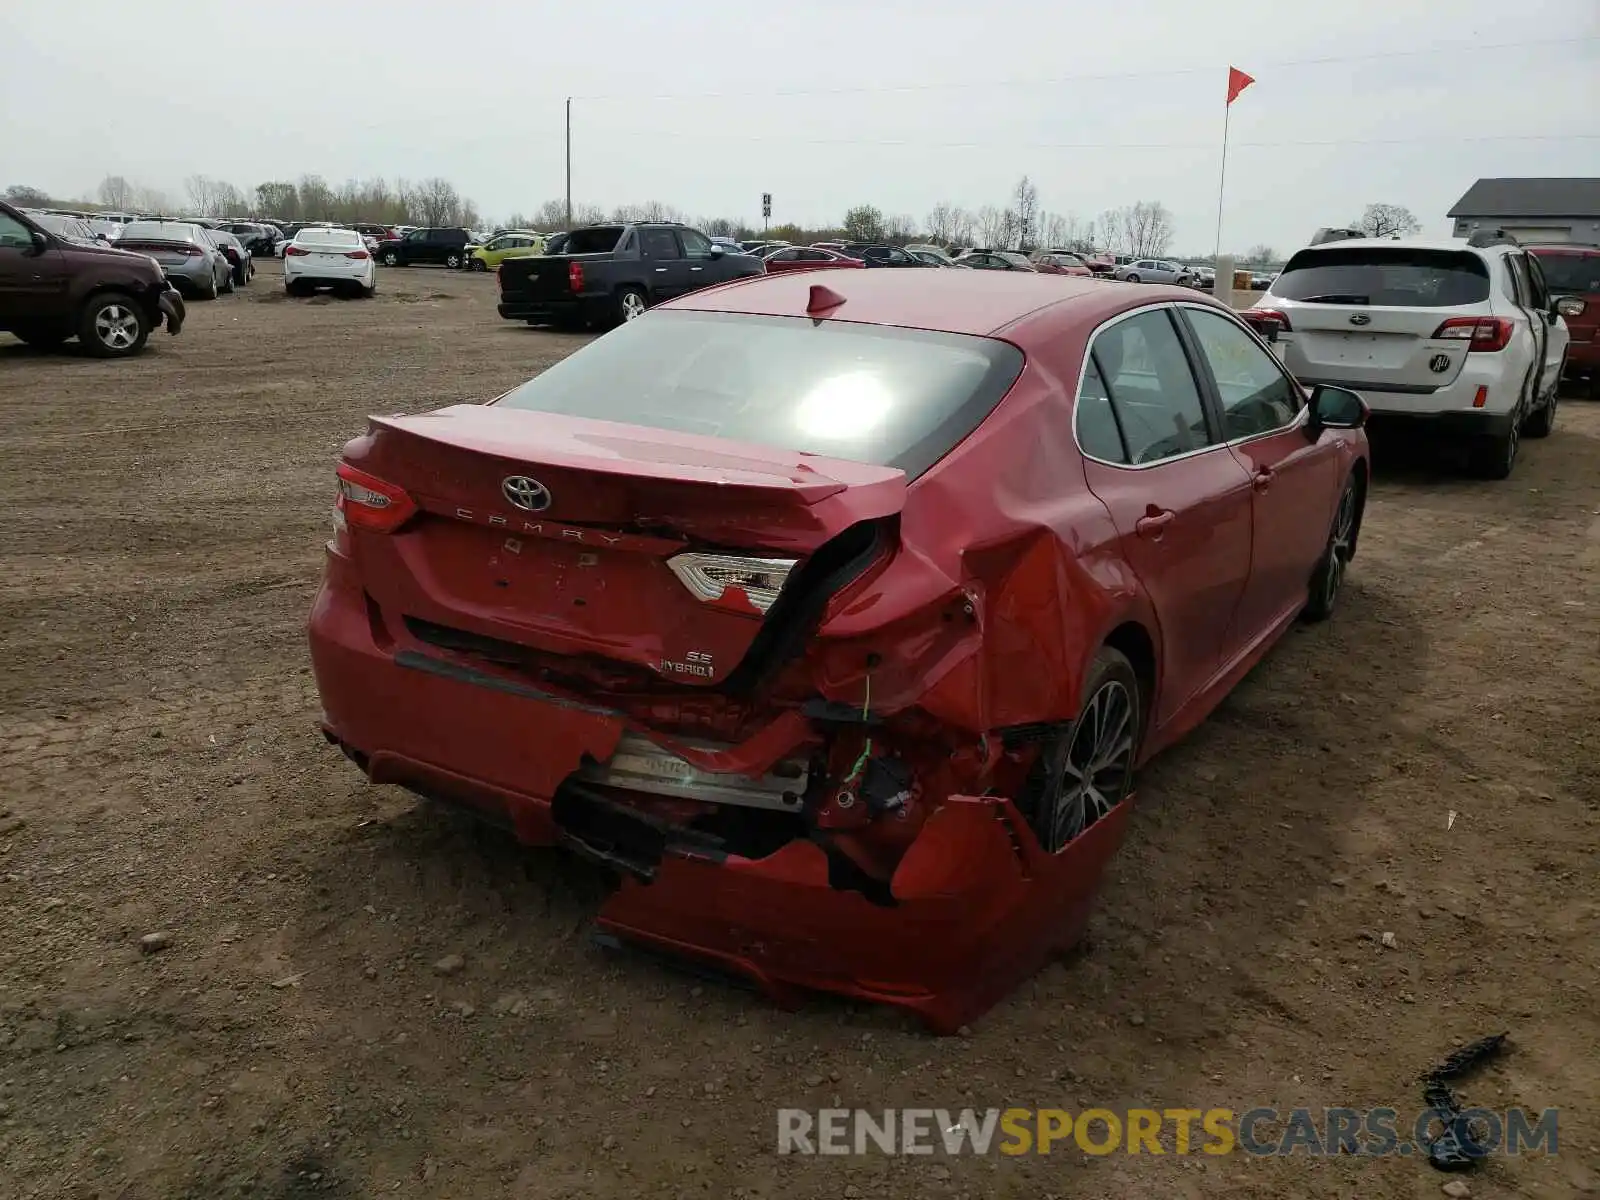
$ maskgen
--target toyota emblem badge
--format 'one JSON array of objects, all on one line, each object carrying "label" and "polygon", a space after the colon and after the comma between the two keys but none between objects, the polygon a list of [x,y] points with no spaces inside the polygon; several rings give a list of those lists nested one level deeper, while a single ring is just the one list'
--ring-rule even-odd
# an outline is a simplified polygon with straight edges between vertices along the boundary
[{"label": "toyota emblem badge", "polygon": [[529,477],[517,475],[505,478],[502,483],[502,492],[511,505],[521,510],[531,512],[542,512],[551,505],[551,495],[548,489],[540,482]]}]

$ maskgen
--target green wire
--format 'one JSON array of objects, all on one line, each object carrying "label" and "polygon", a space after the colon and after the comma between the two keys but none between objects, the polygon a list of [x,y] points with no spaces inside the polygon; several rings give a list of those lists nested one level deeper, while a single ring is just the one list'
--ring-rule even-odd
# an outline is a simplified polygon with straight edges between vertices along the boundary
[{"label": "green wire", "polygon": [[[872,741],[869,735],[866,739],[862,750],[846,778],[845,786],[852,784],[859,776],[872,751]],[[865,689],[865,696],[862,713],[863,724],[868,720],[870,712],[870,700],[871,678],[870,671],[866,674]]]}]

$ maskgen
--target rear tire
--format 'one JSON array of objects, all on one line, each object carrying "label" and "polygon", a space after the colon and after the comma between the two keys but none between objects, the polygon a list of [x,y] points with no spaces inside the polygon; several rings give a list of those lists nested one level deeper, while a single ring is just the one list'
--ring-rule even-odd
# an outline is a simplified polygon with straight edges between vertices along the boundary
[{"label": "rear tire", "polygon": [[226,277],[225,284],[219,288],[219,293],[224,294],[231,294],[235,289],[235,283],[233,271],[231,269]]},{"label": "rear tire", "polygon": [[637,319],[647,311],[648,303],[644,292],[636,287],[624,287],[617,292],[615,299],[615,320],[618,325]]},{"label": "rear tire", "polygon": [[1511,429],[1500,437],[1483,439],[1473,446],[1469,455],[1469,466],[1473,474],[1486,480],[1503,480],[1509,477],[1514,468],[1520,441],[1519,421],[1514,420]]},{"label": "rear tire", "polygon": [[460,254],[451,253],[446,256],[444,264],[448,269],[456,269],[461,266],[462,260]]},{"label": "rear tire", "polygon": [[1523,425],[1522,433],[1529,438],[1547,438],[1553,430],[1557,411],[1559,387],[1549,395],[1548,401],[1526,419]]},{"label": "rear tire", "polygon": [[1130,283],[1137,284],[1141,282],[1140,277],[1136,274],[1130,274],[1125,277],[1125,281]]},{"label": "rear tire", "polygon": [[129,357],[143,349],[150,333],[150,321],[144,310],[124,293],[106,292],[92,297],[83,309],[78,329],[78,340],[88,354],[102,358]]},{"label": "rear tire", "polygon": [[199,292],[199,298],[210,300],[216,300],[219,294],[219,289],[214,274],[208,279],[208,285],[207,290]]},{"label": "rear tire", "polygon": [[1017,800],[1017,808],[1028,821],[1041,847],[1048,853],[1058,853],[1132,793],[1133,769],[1143,731],[1143,702],[1138,677],[1128,659],[1116,649],[1102,645],[1087,672],[1078,719],[1044,743]]},{"label": "rear tire", "polygon": [[381,260],[382,264],[386,266],[393,267],[400,265],[399,259],[395,252],[391,251],[387,251],[382,255]]}]

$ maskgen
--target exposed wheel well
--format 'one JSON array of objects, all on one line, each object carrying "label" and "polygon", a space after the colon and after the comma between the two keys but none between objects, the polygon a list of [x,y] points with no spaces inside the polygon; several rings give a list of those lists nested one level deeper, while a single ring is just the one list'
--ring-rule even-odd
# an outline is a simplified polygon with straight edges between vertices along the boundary
[{"label": "exposed wheel well", "polygon": [[1129,621],[1112,630],[1105,640],[1105,644],[1123,654],[1129,661],[1139,682],[1145,725],[1148,730],[1151,713],[1155,710],[1154,699],[1158,671],[1155,647],[1147,630],[1139,622]]},{"label": "exposed wheel well", "polygon": [[1365,459],[1358,459],[1352,473],[1356,487],[1356,512],[1347,561],[1354,557],[1359,539],[1364,513],[1364,507],[1368,489],[1368,465]]}]

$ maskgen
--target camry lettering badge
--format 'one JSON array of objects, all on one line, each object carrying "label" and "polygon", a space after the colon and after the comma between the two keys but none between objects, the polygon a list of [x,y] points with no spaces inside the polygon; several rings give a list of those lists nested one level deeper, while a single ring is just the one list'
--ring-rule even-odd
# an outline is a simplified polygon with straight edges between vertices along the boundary
[{"label": "camry lettering badge", "polygon": [[1369,315],[1364,313],[1354,313],[1349,316],[1349,321],[1352,325],[1363,326],[1369,324],[1371,319]]},{"label": "camry lettering badge", "polygon": [[509,503],[520,510],[531,512],[541,512],[551,505],[551,494],[543,484],[529,477],[517,475],[505,478],[502,483],[502,492]]}]

